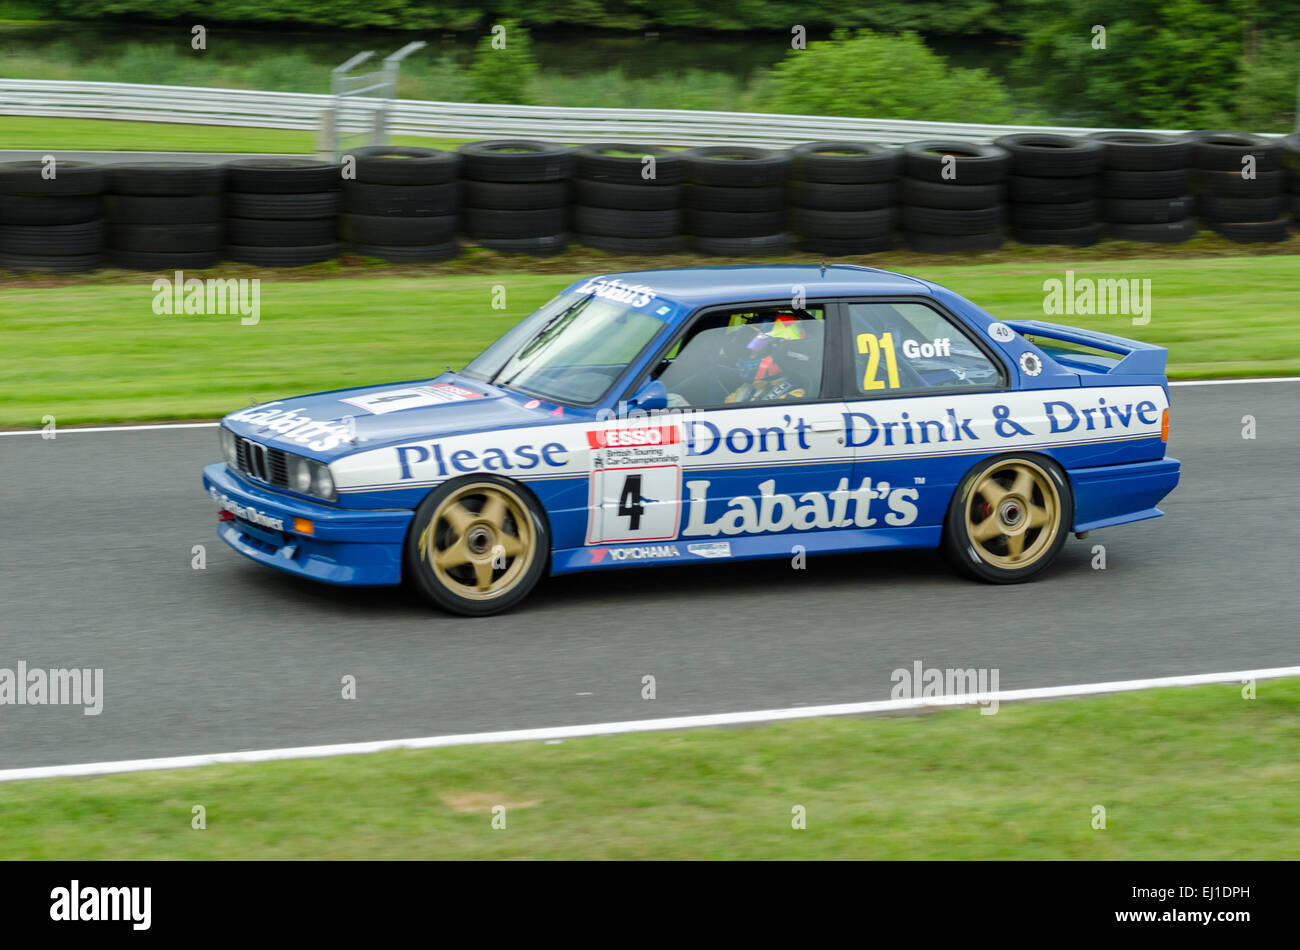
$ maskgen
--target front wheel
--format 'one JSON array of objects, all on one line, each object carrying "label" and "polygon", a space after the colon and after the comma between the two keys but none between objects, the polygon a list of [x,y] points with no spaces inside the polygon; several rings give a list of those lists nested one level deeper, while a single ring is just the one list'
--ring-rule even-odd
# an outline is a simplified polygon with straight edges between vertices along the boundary
[{"label": "front wheel", "polygon": [[545,519],[533,498],[512,481],[495,476],[483,475],[447,482],[433,492],[418,506],[407,538],[405,556],[408,574],[421,593],[448,611],[467,616],[484,616],[501,612],[514,606],[532,590],[544,571],[550,543]]},{"label": "front wheel", "polygon": [[979,579],[995,583],[1015,583],[1028,580],[1047,568],[1063,547],[1073,520],[1073,497],[1068,481],[1055,462],[1035,457],[1005,456],[987,461],[971,471],[959,485],[950,504],[944,531],[944,552],[960,569]]}]

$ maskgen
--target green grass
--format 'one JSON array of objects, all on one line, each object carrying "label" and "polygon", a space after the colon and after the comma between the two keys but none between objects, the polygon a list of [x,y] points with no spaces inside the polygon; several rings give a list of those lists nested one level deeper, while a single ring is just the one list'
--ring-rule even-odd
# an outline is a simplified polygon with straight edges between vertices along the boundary
[{"label": "green grass", "polygon": [[[482,251],[433,266],[347,265],[335,262],[295,272],[230,265],[210,273],[222,277],[261,278],[260,324],[243,327],[236,316],[155,316],[151,275],[109,271],[89,278],[72,276],[0,280],[0,334],[6,358],[0,363],[0,426],[36,426],[50,413],[62,424],[215,417],[256,401],[346,386],[429,377],[449,365],[459,368],[511,325],[570,282],[584,275],[645,266],[640,262],[575,249],[560,261],[523,262]],[[920,263],[894,265],[946,285],[1003,319],[1048,319],[1130,336],[1171,348],[1170,375],[1177,378],[1300,374],[1300,325],[1296,321],[1294,256],[1264,256],[1183,260],[1021,261],[964,265]],[[1122,316],[1044,316],[1042,281],[1063,275],[1067,265],[1083,276],[1151,278],[1154,305],[1151,323],[1138,327]],[[508,309],[491,310],[493,286],[506,287]],[[564,267],[556,273],[522,273],[515,267]],[[699,264],[699,259],[681,258],[664,263]]]},{"label": "green grass", "polygon": [[[969,707],[894,718],[806,720],[765,726],[441,749],[99,777],[0,784],[0,859],[629,859],[1125,859],[1204,860],[1293,859],[1300,844],[1300,680],[1260,682],[1256,699],[1243,699],[1238,685],[1167,689],[1097,698],[1009,705],[986,717]],[[506,829],[492,829],[492,808],[505,805]],[[190,827],[196,804],[206,809],[206,830]],[[794,807],[805,809],[806,830],[792,829]],[[1105,829],[1091,827],[1097,805],[1105,807]]]}]

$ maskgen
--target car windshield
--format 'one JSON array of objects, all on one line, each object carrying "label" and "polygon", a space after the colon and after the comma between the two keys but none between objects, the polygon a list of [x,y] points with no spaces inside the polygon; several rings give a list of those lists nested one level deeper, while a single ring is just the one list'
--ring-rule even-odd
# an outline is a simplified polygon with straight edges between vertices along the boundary
[{"label": "car windshield", "polygon": [[464,374],[559,403],[591,404],[602,398],[635,358],[665,326],[659,318],[592,295],[561,294],[523,321],[493,344],[465,368]]}]

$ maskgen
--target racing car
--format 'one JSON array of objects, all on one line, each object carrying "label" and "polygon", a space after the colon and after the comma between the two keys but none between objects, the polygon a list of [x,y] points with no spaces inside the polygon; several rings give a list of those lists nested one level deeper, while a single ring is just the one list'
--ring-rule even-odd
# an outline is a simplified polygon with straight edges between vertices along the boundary
[{"label": "racing car", "polygon": [[232,412],[219,425],[222,462],[205,467],[202,483],[219,508],[218,534],[234,549],[262,564],[335,585],[395,585],[406,581],[447,611],[470,616],[497,613],[518,604],[545,574],[898,548],[939,548],[961,570],[979,580],[1011,584],[1039,576],[1054,561],[1069,536],[1162,515],[1157,505],[1178,483],[1180,462],[1165,455],[1170,428],[1165,349],[1116,336],[1032,320],[1003,320],[930,281],[866,267],[785,265],[665,269],[602,275],[577,281],[502,336],[465,367],[430,378],[277,400]]}]

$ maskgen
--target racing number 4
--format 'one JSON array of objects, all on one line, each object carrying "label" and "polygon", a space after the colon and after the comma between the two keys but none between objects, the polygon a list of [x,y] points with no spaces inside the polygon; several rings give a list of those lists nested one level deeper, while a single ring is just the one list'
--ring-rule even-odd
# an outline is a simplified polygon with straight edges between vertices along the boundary
[{"label": "racing number 4", "polygon": [[618,515],[629,518],[629,530],[634,532],[639,530],[641,519],[645,508],[641,492],[642,474],[631,474],[626,477],[619,498]]},{"label": "racing number 4", "polygon": [[[862,386],[864,392],[884,388],[893,389],[900,388],[898,370],[892,332],[886,332],[878,337],[869,333],[862,333],[857,336],[857,349],[860,354],[866,354],[868,358]],[[888,381],[884,382],[876,378],[879,370],[880,354],[884,351]]]}]

